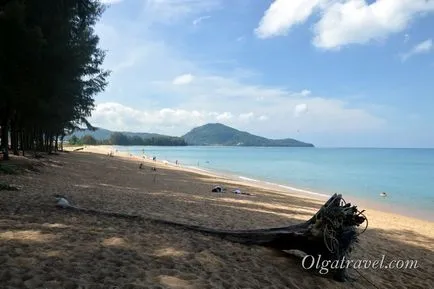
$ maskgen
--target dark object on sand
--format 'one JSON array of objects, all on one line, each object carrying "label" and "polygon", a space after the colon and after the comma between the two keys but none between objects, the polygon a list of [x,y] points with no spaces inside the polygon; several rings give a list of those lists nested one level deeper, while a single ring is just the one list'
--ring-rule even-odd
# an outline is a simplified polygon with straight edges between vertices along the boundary
[{"label": "dark object on sand", "polygon": [[219,186],[215,186],[212,190],[212,192],[216,192],[220,193],[225,191],[225,189],[223,187]]},{"label": "dark object on sand", "polygon": [[139,169],[142,169],[143,168],[143,164],[141,163],[140,162]]},{"label": "dark object on sand", "polygon": [[53,196],[56,198],[56,206],[62,208],[77,208],[73,206],[72,206],[70,202],[67,198],[66,196],[56,194],[56,195]]},{"label": "dark object on sand", "polygon": [[236,189],[232,191],[232,193],[242,195],[252,195],[250,193],[244,192],[239,189]]},{"label": "dark object on sand", "polygon": [[77,148],[72,151],[80,151],[84,149],[83,147],[79,147],[81,148]]},{"label": "dark object on sand", "polygon": [[[230,241],[250,245],[258,245],[281,250],[298,250],[303,252],[316,258],[320,255],[322,260],[329,260],[329,262],[339,263],[344,259],[349,260],[354,245],[358,240],[358,236],[365,231],[368,225],[367,218],[363,215],[363,211],[358,211],[357,207],[345,202],[341,195],[334,194],[319,210],[312,218],[302,223],[290,226],[264,229],[248,230],[219,230],[151,218],[147,218],[143,216],[109,212],[90,209],[79,208],[75,206],[62,206],[60,207],[70,209],[92,214],[100,214],[129,219],[148,220],[163,224],[169,225],[217,236]],[[332,274],[335,280],[343,282],[349,279],[345,266],[341,266],[345,268],[338,268],[330,270],[327,275]],[[366,222],[366,226],[363,231],[359,232],[357,227]]]}]

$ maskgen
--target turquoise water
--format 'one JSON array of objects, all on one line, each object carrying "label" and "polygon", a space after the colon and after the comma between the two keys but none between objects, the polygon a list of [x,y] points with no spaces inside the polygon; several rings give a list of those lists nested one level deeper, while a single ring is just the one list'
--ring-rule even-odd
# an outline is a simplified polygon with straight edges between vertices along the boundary
[{"label": "turquoise water", "polygon": [[[370,201],[409,208],[415,212],[421,212],[432,216],[434,207],[434,149],[382,149],[330,148],[285,148],[263,147],[196,147],[192,146],[184,147],[133,147],[115,147],[120,151],[128,151],[135,155],[156,156],[158,160],[166,160],[174,163],[177,159],[181,165],[198,167],[203,169],[222,172],[268,182],[280,184],[327,195],[336,192]],[[387,192],[388,198],[383,198],[378,195],[382,192]]]}]

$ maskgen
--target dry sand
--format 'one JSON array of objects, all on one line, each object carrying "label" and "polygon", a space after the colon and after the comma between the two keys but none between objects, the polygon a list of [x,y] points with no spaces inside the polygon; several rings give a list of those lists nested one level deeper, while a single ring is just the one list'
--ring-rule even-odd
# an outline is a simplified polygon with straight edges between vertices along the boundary
[{"label": "dry sand", "polygon": [[[20,191],[0,191],[0,288],[204,288],[376,288],[371,283],[380,288],[434,288],[434,223],[368,209],[369,226],[352,254],[352,259],[380,259],[384,254],[386,261],[394,259],[409,259],[418,260],[419,269],[386,270],[362,269],[358,270],[363,276],[350,268],[350,275],[356,278],[354,282],[340,283],[305,270],[301,266],[301,260],[266,248],[237,244],[199,233],[145,221],[134,221],[104,216],[89,215],[65,211],[55,208],[53,194],[64,194],[81,207],[128,213],[221,229],[251,229],[292,224],[306,220],[314,214],[324,201],[305,196],[289,195],[281,191],[249,186],[243,183],[158,163],[156,172],[151,171],[152,161],[144,161],[125,156],[107,157],[107,147],[88,147],[84,151],[67,153],[33,160],[18,158],[22,162],[33,162],[38,170],[16,175],[0,175],[0,181],[20,187]],[[212,186],[218,184],[247,191],[253,196],[210,193]],[[138,169],[139,162],[145,162],[144,170]]]}]

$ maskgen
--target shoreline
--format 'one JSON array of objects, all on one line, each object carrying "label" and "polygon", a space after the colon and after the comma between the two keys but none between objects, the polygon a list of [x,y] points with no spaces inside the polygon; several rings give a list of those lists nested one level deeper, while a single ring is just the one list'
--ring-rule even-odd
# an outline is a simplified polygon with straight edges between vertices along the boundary
[{"label": "shoreline", "polygon": [[[261,189],[269,189],[281,193],[285,195],[311,199],[318,201],[326,201],[331,195],[295,187],[288,185],[265,181],[252,178],[232,173],[200,168],[195,166],[184,166],[173,163],[166,160],[158,160],[154,161],[149,158],[142,158],[137,155],[124,151],[120,152],[115,152],[115,146],[107,145],[100,145],[96,146],[82,146],[85,148],[81,151],[106,155],[113,151],[115,156],[125,158],[131,161],[145,162],[151,165],[157,165],[157,167],[199,174],[209,177],[223,179],[231,183]],[[372,201],[349,194],[346,199],[349,202],[355,204],[360,208],[364,210],[385,213],[395,217],[400,216],[412,219],[429,222],[434,222],[434,215],[429,215],[428,212],[410,212],[405,208],[395,204],[379,204]]]}]

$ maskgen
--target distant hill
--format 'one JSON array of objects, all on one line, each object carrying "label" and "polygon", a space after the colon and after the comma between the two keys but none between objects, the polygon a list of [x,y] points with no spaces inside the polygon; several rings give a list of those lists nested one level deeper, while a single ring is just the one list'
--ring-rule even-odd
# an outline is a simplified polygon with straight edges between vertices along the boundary
[{"label": "distant hill", "polygon": [[[193,129],[182,137],[186,141],[188,145],[210,145],[233,146],[263,146],[286,147],[314,147],[313,144],[303,142],[290,138],[273,140],[254,135],[247,132],[237,130],[228,126],[218,123],[210,123]],[[76,131],[69,136],[65,136],[65,140],[69,140],[74,134],[77,138],[81,138],[86,135],[90,135],[98,141],[108,140],[112,134],[118,131],[111,131],[103,128],[99,128],[95,131],[85,130]],[[143,139],[160,138],[170,138],[170,136],[152,133],[119,132],[130,138],[135,137],[139,137]]]},{"label": "distant hill", "polygon": [[[118,131],[111,131],[106,129],[100,128],[96,128],[98,129],[94,131],[88,130],[78,130],[71,134],[72,135],[65,136],[65,140],[68,140],[74,135],[79,138],[83,137],[85,135],[90,135],[95,138],[95,139],[100,141],[109,139],[112,133],[116,132]],[[124,132],[120,132],[123,134],[128,137],[132,137],[137,136],[144,139],[149,139],[153,137],[157,138],[160,137],[167,137],[169,136],[159,134],[151,133],[144,133]]]},{"label": "distant hill", "polygon": [[293,147],[314,147],[313,144],[306,143],[290,138],[273,140],[251,134],[247,132],[240,131],[225,125],[217,123],[213,123],[211,124],[207,124],[193,129],[182,137],[190,145],[210,145],[233,146],[258,146]]}]

